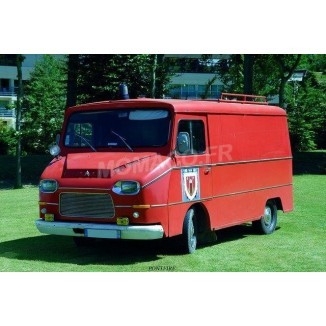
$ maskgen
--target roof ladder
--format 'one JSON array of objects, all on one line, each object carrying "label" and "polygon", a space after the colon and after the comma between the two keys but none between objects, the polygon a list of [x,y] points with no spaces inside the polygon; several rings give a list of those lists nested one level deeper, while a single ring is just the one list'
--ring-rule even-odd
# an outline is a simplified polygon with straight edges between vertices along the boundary
[{"label": "roof ladder", "polygon": [[222,93],[221,96],[220,101],[223,102],[236,102],[252,104],[268,105],[268,103],[265,96],[252,95],[242,94],[226,93]]}]

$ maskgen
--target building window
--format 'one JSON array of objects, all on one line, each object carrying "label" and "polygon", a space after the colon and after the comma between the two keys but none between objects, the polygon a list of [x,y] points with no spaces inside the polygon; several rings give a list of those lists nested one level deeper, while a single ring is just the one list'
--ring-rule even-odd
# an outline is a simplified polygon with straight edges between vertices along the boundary
[{"label": "building window", "polygon": [[168,94],[167,95],[172,98],[179,99],[204,99],[202,98],[216,99],[220,98],[221,94],[222,87],[219,85],[211,85],[207,91],[207,85],[185,85],[187,84],[181,85],[173,84],[170,89]]},{"label": "building window", "polygon": [[0,79],[0,92],[5,93],[9,91],[9,79],[2,79],[4,78]]}]

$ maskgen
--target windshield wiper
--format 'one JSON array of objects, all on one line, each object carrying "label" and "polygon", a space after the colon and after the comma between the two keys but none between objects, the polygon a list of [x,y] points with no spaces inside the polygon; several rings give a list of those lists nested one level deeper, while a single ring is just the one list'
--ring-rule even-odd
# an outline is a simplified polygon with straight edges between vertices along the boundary
[{"label": "windshield wiper", "polygon": [[75,133],[75,136],[77,136],[81,138],[95,153],[96,151],[96,149],[90,144],[88,140],[79,134],[77,133]]},{"label": "windshield wiper", "polygon": [[130,151],[134,151],[133,150],[128,143],[127,143],[125,138],[124,138],[120,135],[112,130],[111,129],[111,133],[112,133],[121,139],[122,141]]}]

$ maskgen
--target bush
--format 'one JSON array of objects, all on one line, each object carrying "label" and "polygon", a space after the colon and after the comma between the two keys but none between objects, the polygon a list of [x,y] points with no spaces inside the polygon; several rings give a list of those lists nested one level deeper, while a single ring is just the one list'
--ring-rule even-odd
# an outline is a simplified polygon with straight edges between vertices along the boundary
[{"label": "bush", "polygon": [[2,127],[1,129],[0,127],[0,155],[10,155],[15,153],[16,140],[15,139],[15,133],[14,129],[10,129],[6,127]]}]

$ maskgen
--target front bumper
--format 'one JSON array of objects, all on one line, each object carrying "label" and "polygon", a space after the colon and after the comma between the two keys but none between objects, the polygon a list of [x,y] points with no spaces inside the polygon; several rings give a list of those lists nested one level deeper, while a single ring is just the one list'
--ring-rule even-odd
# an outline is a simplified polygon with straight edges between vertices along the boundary
[{"label": "front bumper", "polygon": [[42,233],[57,235],[88,237],[96,238],[113,239],[147,240],[151,240],[163,238],[164,232],[162,225],[127,226],[122,226],[111,224],[76,223],[74,222],[49,222],[39,219],[35,221],[37,229]]}]

